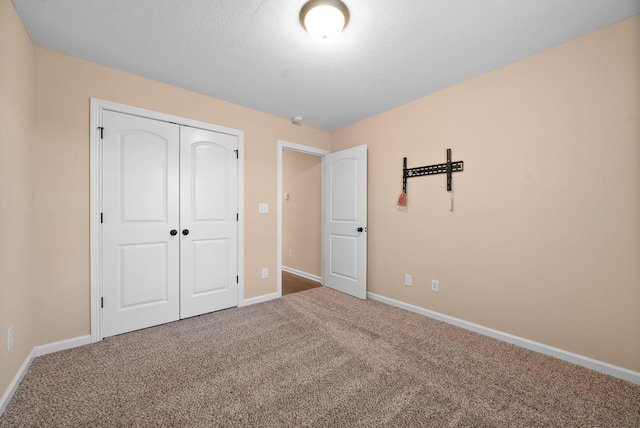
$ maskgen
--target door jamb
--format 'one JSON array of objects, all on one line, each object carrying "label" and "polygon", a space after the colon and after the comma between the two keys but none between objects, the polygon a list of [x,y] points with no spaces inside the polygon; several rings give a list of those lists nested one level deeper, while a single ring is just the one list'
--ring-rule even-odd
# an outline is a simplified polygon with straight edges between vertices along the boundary
[{"label": "door jamb", "polygon": [[102,279],[102,244],[100,224],[100,214],[102,210],[102,155],[102,147],[101,132],[103,111],[108,110],[202,129],[236,136],[238,141],[238,167],[237,171],[238,213],[238,306],[242,306],[244,299],[244,131],[208,123],[103,100],[91,97],[90,102],[90,250],[90,309],[91,339],[92,343],[102,340],[102,318],[101,313]]},{"label": "door jamb", "polygon": [[[324,158],[330,151],[313,147],[278,140],[277,175],[277,244],[277,266],[276,273],[277,289],[276,293],[278,298],[282,297],[282,204],[283,195],[282,176],[282,164],[283,150],[287,150],[322,157],[322,168],[321,184],[322,204],[324,204]],[[324,229],[322,224],[321,235],[321,274],[324,261]]]}]

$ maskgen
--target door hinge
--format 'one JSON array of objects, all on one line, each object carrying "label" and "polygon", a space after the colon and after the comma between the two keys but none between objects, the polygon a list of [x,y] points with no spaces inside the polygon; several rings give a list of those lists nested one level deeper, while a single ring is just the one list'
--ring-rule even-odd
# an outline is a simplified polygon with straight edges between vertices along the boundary
[{"label": "door hinge", "polygon": [[239,221],[239,213],[237,213],[236,216],[236,221]]},{"label": "door hinge", "polygon": [[105,307],[104,306],[104,299],[105,298],[101,297],[101,301],[100,305],[101,303],[101,308]]},{"label": "door hinge", "polygon": [[236,279],[236,283],[239,284],[239,276],[237,276]]},{"label": "door hinge", "polygon": [[104,127],[98,127],[98,128],[100,131],[100,139],[103,139],[103,135]]},{"label": "door hinge", "polygon": [[103,213],[100,213],[100,222],[102,225],[103,221]]},{"label": "door hinge", "polygon": [[239,159],[239,151],[240,150],[236,149],[234,151],[236,155],[236,159]]}]

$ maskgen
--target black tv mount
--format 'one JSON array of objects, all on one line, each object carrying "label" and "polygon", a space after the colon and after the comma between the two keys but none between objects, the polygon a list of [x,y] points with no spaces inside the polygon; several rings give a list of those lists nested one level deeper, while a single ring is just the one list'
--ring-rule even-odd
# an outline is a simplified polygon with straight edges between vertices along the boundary
[{"label": "black tv mount", "polygon": [[447,149],[447,159],[446,163],[411,168],[407,168],[407,157],[403,157],[403,193],[407,194],[407,178],[429,175],[442,174],[447,173],[447,191],[452,192],[452,172],[462,172],[464,169],[464,165],[463,161],[459,161],[451,162],[451,149]]}]

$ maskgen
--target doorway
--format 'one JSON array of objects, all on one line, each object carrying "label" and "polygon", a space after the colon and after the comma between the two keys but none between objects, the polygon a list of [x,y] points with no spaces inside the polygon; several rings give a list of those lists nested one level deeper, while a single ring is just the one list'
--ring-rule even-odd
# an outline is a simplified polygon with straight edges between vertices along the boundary
[{"label": "doorway", "polygon": [[[282,141],[278,141],[278,182],[277,257],[277,297],[288,294],[289,290],[306,290],[322,284],[322,253],[323,248],[322,229],[322,178],[323,158],[329,151]],[[312,187],[305,190],[305,186]]]},{"label": "doorway", "polygon": [[283,247],[282,243],[283,175],[283,150],[290,150],[322,157],[322,233],[321,280],[323,285],[362,299],[366,299],[367,291],[366,269],[367,257],[367,145],[363,144],[335,152],[279,141],[278,146],[278,201],[277,224],[277,298],[282,296]]},{"label": "doorway", "polygon": [[322,282],[321,262],[322,244],[322,158],[315,155],[285,149],[282,154],[283,159],[282,168],[282,183],[283,187],[282,202],[282,217],[283,221],[282,236],[283,245],[282,262],[283,279],[282,286],[282,294],[284,295],[321,286]]}]

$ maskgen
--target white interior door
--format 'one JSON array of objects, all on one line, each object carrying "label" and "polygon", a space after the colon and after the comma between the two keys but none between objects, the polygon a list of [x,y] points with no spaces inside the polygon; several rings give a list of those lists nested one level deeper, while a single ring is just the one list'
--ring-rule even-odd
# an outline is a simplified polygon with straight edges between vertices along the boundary
[{"label": "white interior door", "polygon": [[169,123],[108,111],[103,114],[104,135],[103,140],[103,170],[102,233],[103,337],[110,336],[179,319],[179,236],[171,236],[170,231],[179,227],[179,128]]},{"label": "white interior door", "polygon": [[189,127],[181,126],[180,131],[180,208],[181,227],[180,236],[181,245],[180,278],[180,317],[185,318],[238,305],[238,271],[237,255],[238,249],[237,156],[236,152],[238,145],[236,136]]},{"label": "white interior door", "polygon": [[366,299],[367,221],[367,145],[362,145],[325,155],[324,162],[324,257],[323,277],[324,285],[362,299]]}]

